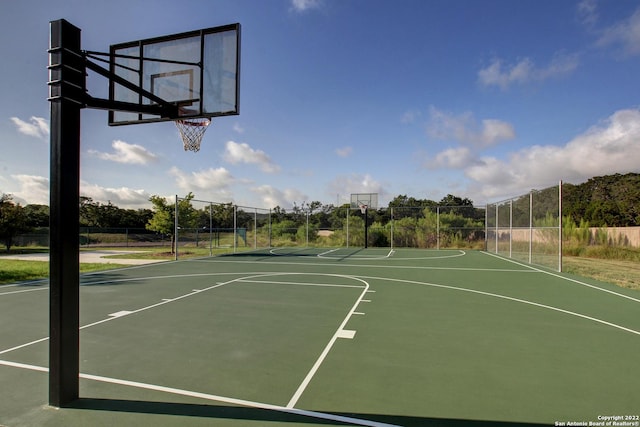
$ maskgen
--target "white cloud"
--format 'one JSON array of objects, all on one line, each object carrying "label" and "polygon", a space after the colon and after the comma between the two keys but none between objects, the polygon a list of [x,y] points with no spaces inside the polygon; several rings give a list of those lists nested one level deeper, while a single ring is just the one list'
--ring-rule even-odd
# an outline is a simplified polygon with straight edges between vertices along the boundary
[{"label": "white cloud", "polygon": [[333,179],[328,185],[328,194],[333,195],[338,194],[371,193],[379,193],[379,201],[381,195],[386,194],[386,191],[382,184],[374,179],[370,174],[358,174],[354,173],[349,175],[340,175]]},{"label": "white cloud", "polygon": [[490,197],[512,195],[527,191],[533,188],[543,188],[556,183],[560,180],[579,183],[592,177],[617,173],[640,172],[640,109],[617,111],[601,124],[591,128],[563,146],[532,146],[510,154],[507,160],[502,160],[491,157],[485,157],[466,170],[466,175],[475,181],[485,196]]},{"label": "white cloud", "polygon": [[619,46],[626,55],[635,55],[640,54],[640,7],[628,18],[602,31],[602,36],[597,40],[597,45],[602,47],[614,45]]},{"label": "white cloud", "polygon": [[80,186],[80,194],[86,197],[90,197],[93,201],[105,204],[109,202],[118,207],[124,209],[129,209],[150,208],[149,199],[150,195],[146,190],[140,189],[134,189],[126,187],[114,188],[103,187],[95,184],[91,184],[85,181],[81,181]]},{"label": "white cloud", "polygon": [[593,27],[598,20],[597,7],[596,0],[582,0],[577,6],[577,10],[578,16],[581,22],[588,27]]},{"label": "white cloud", "polygon": [[416,120],[421,116],[421,112],[419,111],[413,110],[409,110],[404,113],[400,119],[401,123],[406,124],[412,123]]},{"label": "white cloud", "polygon": [[473,163],[474,157],[468,147],[460,147],[458,148],[451,148],[438,153],[432,161],[428,162],[427,166],[433,168],[444,168],[463,169]]},{"label": "white cloud", "polygon": [[224,160],[232,164],[244,163],[251,164],[258,164],[263,172],[270,173],[276,173],[280,171],[280,167],[272,162],[271,158],[267,154],[260,150],[255,150],[245,143],[237,143],[233,141],[228,141],[226,144],[226,149],[224,155]]},{"label": "white cloud", "polygon": [[198,172],[185,173],[176,167],[173,167],[169,172],[175,179],[176,185],[186,193],[193,192],[196,198],[202,198],[218,202],[228,202],[233,200],[231,186],[238,181],[233,177],[229,171],[222,167],[214,169],[212,168]]},{"label": "white cloud", "polygon": [[291,0],[291,9],[296,12],[304,12],[308,10],[320,8],[322,4],[322,0]]},{"label": "white cloud", "polygon": [[31,122],[26,122],[16,117],[11,117],[12,122],[16,125],[18,132],[30,136],[45,140],[48,138],[50,133],[48,120],[38,117],[32,116],[29,120]]},{"label": "white cloud", "polygon": [[240,134],[243,134],[245,130],[236,122],[235,124],[234,122],[233,129],[234,131]]},{"label": "white cloud", "polygon": [[25,201],[25,204],[40,204],[49,205],[49,179],[45,177],[32,175],[20,174],[11,175],[11,178],[18,182],[20,189],[17,191],[12,193],[16,199],[21,199]]},{"label": "white cloud", "polygon": [[531,59],[525,58],[512,65],[505,65],[501,59],[494,59],[489,66],[478,71],[478,80],[481,85],[486,86],[497,86],[504,90],[514,84],[524,84],[542,81],[552,78],[569,74],[577,68],[579,63],[579,56],[576,54],[567,54],[561,53],[555,55],[546,67],[537,67]]},{"label": "white cloud", "polygon": [[269,185],[261,185],[261,186],[250,188],[251,191],[260,196],[262,204],[265,208],[274,208],[278,206],[285,209],[290,209],[295,201],[298,205],[309,198],[299,191],[294,189],[279,190]]},{"label": "white cloud", "polygon": [[120,140],[114,140],[111,147],[114,149],[114,153],[105,153],[94,150],[89,150],[89,153],[98,157],[104,160],[113,161],[118,163],[131,164],[147,164],[157,160],[157,156],[142,146],[135,144],[129,144]]},{"label": "white cloud", "polygon": [[350,146],[344,146],[346,147],[339,148],[335,150],[336,154],[340,157],[341,157],[345,158],[350,156],[352,154],[353,150],[354,149]]},{"label": "white cloud", "polygon": [[[80,195],[92,198],[94,201],[107,204],[109,201],[113,204],[124,209],[130,208],[134,209],[150,207],[149,200],[150,194],[144,190],[140,189],[132,189],[127,187],[115,188],[102,187],[98,185],[89,183],[85,181],[81,181],[80,186]],[[25,201],[25,204],[40,204],[49,205],[50,201],[49,196],[50,186],[49,178],[33,175],[18,174],[10,176],[19,184],[20,189],[13,193],[16,197]]]},{"label": "white cloud", "polygon": [[447,140],[484,147],[494,145],[502,141],[509,140],[515,138],[515,131],[512,125],[506,122],[494,119],[483,119],[479,125],[472,113],[468,112],[460,115],[455,115],[444,112],[432,107],[430,109],[430,118],[427,127],[427,132],[431,137],[442,140]]}]

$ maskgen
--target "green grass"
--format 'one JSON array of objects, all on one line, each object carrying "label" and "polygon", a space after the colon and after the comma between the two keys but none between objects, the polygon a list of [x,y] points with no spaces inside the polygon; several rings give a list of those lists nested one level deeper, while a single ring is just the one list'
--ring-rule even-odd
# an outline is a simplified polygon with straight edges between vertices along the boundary
[{"label": "green grass", "polygon": [[[0,284],[5,284],[24,281],[28,281],[44,279],[49,276],[49,261],[27,261],[3,259],[0,256]],[[81,263],[79,272],[84,273],[125,267],[127,265],[108,263]]]},{"label": "green grass", "polygon": [[[4,284],[44,279],[49,277],[49,261],[29,261],[6,259],[2,257],[7,252],[1,252],[0,257],[0,284]],[[126,254],[107,256],[103,258],[113,259],[115,263],[80,263],[80,272],[83,273],[127,267],[127,265],[117,263],[117,259],[173,260],[175,256],[166,246],[151,248],[136,248],[141,252],[134,252]],[[179,255],[180,259],[204,257],[209,256],[210,252],[209,247],[179,247]],[[48,248],[18,247],[11,250],[8,255],[36,253],[48,253]],[[213,248],[213,254],[218,255],[231,252],[233,248]],[[124,250],[120,247],[106,248],[100,247],[101,250],[115,249]],[[80,251],[90,251],[96,248],[84,248]],[[238,247],[238,251],[252,248]]]},{"label": "green grass", "polygon": [[565,256],[563,259],[563,270],[566,272],[592,278],[601,281],[615,284],[622,287],[640,291],[640,267],[637,261],[603,259]]}]

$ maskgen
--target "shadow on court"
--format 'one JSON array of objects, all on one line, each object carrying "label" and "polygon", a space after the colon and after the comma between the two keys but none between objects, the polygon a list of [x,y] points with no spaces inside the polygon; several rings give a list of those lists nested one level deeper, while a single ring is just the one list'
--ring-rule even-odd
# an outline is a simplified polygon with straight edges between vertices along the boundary
[{"label": "shadow on court", "polygon": [[80,286],[100,286],[133,285],[137,283],[135,280],[130,280],[130,277],[125,274],[121,273],[116,270],[112,271],[107,270],[105,271],[81,276],[80,282]]},{"label": "shadow on court", "polygon": [[[314,417],[256,408],[229,406],[141,401],[130,400],[82,398],[66,407],[70,409],[164,415],[218,419],[241,420],[286,423],[294,423],[320,425],[358,425],[336,420],[327,420]],[[356,419],[409,427],[460,427],[464,426],[479,427],[497,426],[502,427],[513,427],[542,426],[542,424],[476,420],[444,419],[376,414],[367,414],[324,412],[328,414]]]}]

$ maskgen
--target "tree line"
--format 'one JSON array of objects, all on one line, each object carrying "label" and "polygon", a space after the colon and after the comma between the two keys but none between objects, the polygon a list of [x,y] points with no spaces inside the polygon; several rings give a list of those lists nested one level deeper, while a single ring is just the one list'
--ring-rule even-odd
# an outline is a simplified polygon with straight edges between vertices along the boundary
[{"label": "tree line", "polygon": [[[588,223],[593,227],[618,226],[640,226],[640,173],[629,173],[590,178],[587,182],[577,185],[565,183],[563,187],[563,215],[577,223]],[[175,205],[166,201],[163,197],[155,195],[150,198],[152,209],[122,209],[109,202],[105,204],[84,196],[80,198],[80,227],[115,228],[123,227],[144,229],[172,236]],[[23,206],[13,201],[12,195],[2,193],[0,197],[0,239],[9,251],[15,236],[49,226],[49,206],[33,204]],[[293,208],[288,211],[278,206],[271,210],[271,222],[281,228],[296,228],[308,220],[316,229],[341,227],[344,217],[337,208],[348,208],[348,204],[337,207],[331,204],[324,204],[318,201],[300,204],[294,203]],[[475,207],[472,200],[450,194],[438,201],[420,199],[405,195],[398,195],[389,202],[388,207],[394,207],[394,219],[398,220],[410,215],[421,215],[421,209],[454,206],[467,209],[462,215],[476,219],[483,219],[483,211]],[[186,228],[209,228],[210,221],[208,208],[199,210],[193,208],[190,202],[194,195],[190,193],[179,202],[180,217]],[[234,207],[232,203],[211,205],[217,228],[230,228],[234,226]],[[369,209],[370,221],[385,224],[391,220],[389,209]],[[254,217],[252,213],[239,210],[236,219],[236,226],[251,228]],[[549,198],[553,198],[553,189],[542,190],[541,195],[549,193]],[[359,211],[353,210],[350,215],[357,215]]]}]

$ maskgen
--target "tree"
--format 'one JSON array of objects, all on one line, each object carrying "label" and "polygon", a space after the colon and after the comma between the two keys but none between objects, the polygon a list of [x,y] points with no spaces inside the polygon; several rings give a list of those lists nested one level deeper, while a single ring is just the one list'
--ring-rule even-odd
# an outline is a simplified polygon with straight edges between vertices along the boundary
[{"label": "tree", "polygon": [[2,194],[0,197],[0,238],[4,243],[7,252],[9,252],[11,247],[13,244],[13,240],[16,235],[28,232],[30,228],[27,223],[27,217],[22,206],[13,202],[12,196],[8,194]]},{"label": "tree", "polygon": [[591,178],[583,184],[573,185],[567,183],[563,184],[563,215],[570,217],[576,223],[587,221],[592,226],[598,227],[607,226],[640,226],[640,174],[636,173],[618,174]]},{"label": "tree", "polygon": [[213,210],[213,219],[214,227],[219,228],[233,228],[234,222],[234,207],[232,203],[227,203],[225,204],[215,204],[212,206]]},{"label": "tree", "polygon": [[440,200],[439,205],[442,206],[449,206],[462,207],[460,206],[472,207],[473,203],[470,199],[466,198],[463,199],[453,195],[449,194]]},{"label": "tree", "polygon": [[80,196],[79,204],[80,226],[91,227],[96,227],[100,226],[99,207],[99,202],[94,202],[92,198],[84,196]]},{"label": "tree", "polygon": [[27,218],[27,225],[31,227],[49,227],[49,219],[50,213],[48,205],[29,204],[24,207],[24,212]]},{"label": "tree", "polygon": [[[153,205],[154,214],[148,222],[146,226],[147,229],[171,237],[171,253],[175,253],[175,212],[176,208],[175,204],[169,204],[165,198],[157,195],[152,195],[149,200]],[[197,217],[196,211],[192,206],[190,201],[193,199],[194,195],[190,192],[187,196],[178,202],[178,211],[179,227],[192,228],[196,225]]]}]

